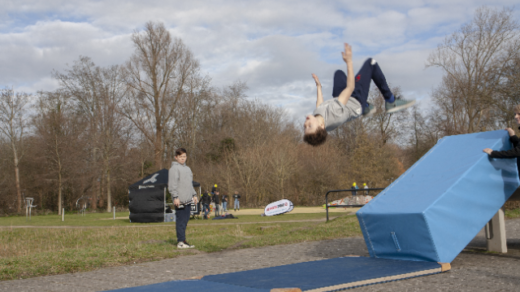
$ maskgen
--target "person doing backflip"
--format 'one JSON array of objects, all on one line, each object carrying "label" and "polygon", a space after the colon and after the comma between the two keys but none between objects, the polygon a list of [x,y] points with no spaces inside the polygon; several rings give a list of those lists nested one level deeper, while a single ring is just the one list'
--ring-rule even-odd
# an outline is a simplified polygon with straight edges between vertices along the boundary
[{"label": "person doing backflip", "polygon": [[399,97],[395,97],[389,88],[384,75],[381,70],[377,62],[371,58],[367,59],[362,66],[357,75],[354,75],[352,60],[352,51],[351,46],[345,43],[342,57],[347,66],[347,75],[341,70],[337,70],[334,75],[333,91],[332,94],[334,98],[326,101],[323,100],[321,83],[316,75],[312,74],[317,87],[317,97],[316,108],[313,113],[307,116],[304,125],[304,141],[313,146],[318,146],[324,143],[327,137],[327,132],[333,130],[344,123],[348,122],[361,116],[369,116],[375,114],[375,107],[367,102],[371,80],[375,83],[385,100],[385,109],[387,114],[393,113],[408,108],[414,104],[416,100],[406,100]]}]

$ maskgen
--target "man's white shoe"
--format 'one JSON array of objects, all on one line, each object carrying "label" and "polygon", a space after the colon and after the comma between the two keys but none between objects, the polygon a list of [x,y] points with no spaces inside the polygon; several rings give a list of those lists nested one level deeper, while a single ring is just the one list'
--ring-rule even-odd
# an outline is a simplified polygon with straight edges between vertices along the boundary
[{"label": "man's white shoe", "polygon": [[192,248],[196,247],[193,245],[191,245],[185,241],[183,242],[178,242],[177,247],[177,248],[181,249]]}]

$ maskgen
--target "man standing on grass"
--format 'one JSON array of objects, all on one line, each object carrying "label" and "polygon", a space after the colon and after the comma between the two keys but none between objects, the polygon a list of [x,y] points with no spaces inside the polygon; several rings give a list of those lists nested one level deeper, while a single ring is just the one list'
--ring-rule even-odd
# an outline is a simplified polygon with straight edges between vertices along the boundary
[{"label": "man standing on grass", "polygon": [[214,195],[213,197],[213,201],[215,204],[215,216],[219,216],[220,215],[221,207],[221,200],[220,195],[218,190],[216,190]]},{"label": "man standing on grass", "polygon": [[168,189],[172,196],[175,208],[177,241],[177,248],[194,248],[195,246],[189,244],[186,240],[186,229],[191,213],[191,204],[198,204],[198,199],[197,194],[193,187],[193,175],[191,169],[186,165],[187,155],[186,149],[182,148],[178,148],[175,152],[174,160],[169,171]]},{"label": "man standing on grass", "polygon": [[201,198],[202,208],[204,215],[203,219],[208,219],[208,216],[210,208],[209,206],[211,203],[211,197],[208,191],[206,191],[202,196]]},{"label": "man standing on grass", "polygon": [[222,210],[223,212],[227,212],[228,194],[227,196],[227,194],[223,194],[222,197]]},{"label": "man standing on grass", "polygon": [[354,182],[351,188],[353,191],[351,192],[352,194],[352,196],[356,196],[357,195],[357,191],[355,191],[359,189],[356,183],[357,182]]},{"label": "man standing on grass", "polygon": [[240,204],[239,200],[241,197],[238,192],[239,191],[235,191],[234,196],[233,194],[234,204],[234,211],[236,211],[240,209]]}]

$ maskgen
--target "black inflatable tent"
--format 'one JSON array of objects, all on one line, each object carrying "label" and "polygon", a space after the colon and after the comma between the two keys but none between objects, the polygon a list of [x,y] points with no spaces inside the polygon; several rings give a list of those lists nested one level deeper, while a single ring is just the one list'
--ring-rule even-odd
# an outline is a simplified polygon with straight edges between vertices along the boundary
[{"label": "black inflatable tent", "polygon": [[[150,222],[164,222],[165,205],[165,201],[168,183],[168,169],[163,169],[146,177],[133,184],[129,188],[129,208],[130,214],[129,216],[130,222],[141,222],[145,223]],[[193,187],[200,187],[199,182],[193,182]]]}]

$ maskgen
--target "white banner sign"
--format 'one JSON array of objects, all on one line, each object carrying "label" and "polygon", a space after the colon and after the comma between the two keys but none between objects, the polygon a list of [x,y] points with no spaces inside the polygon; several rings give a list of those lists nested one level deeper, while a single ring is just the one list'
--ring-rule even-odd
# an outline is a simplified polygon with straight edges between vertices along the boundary
[{"label": "white banner sign", "polygon": [[269,204],[270,205],[267,205],[264,212],[266,216],[270,216],[277,215],[289,212],[293,210],[293,203],[287,199],[283,199]]}]

